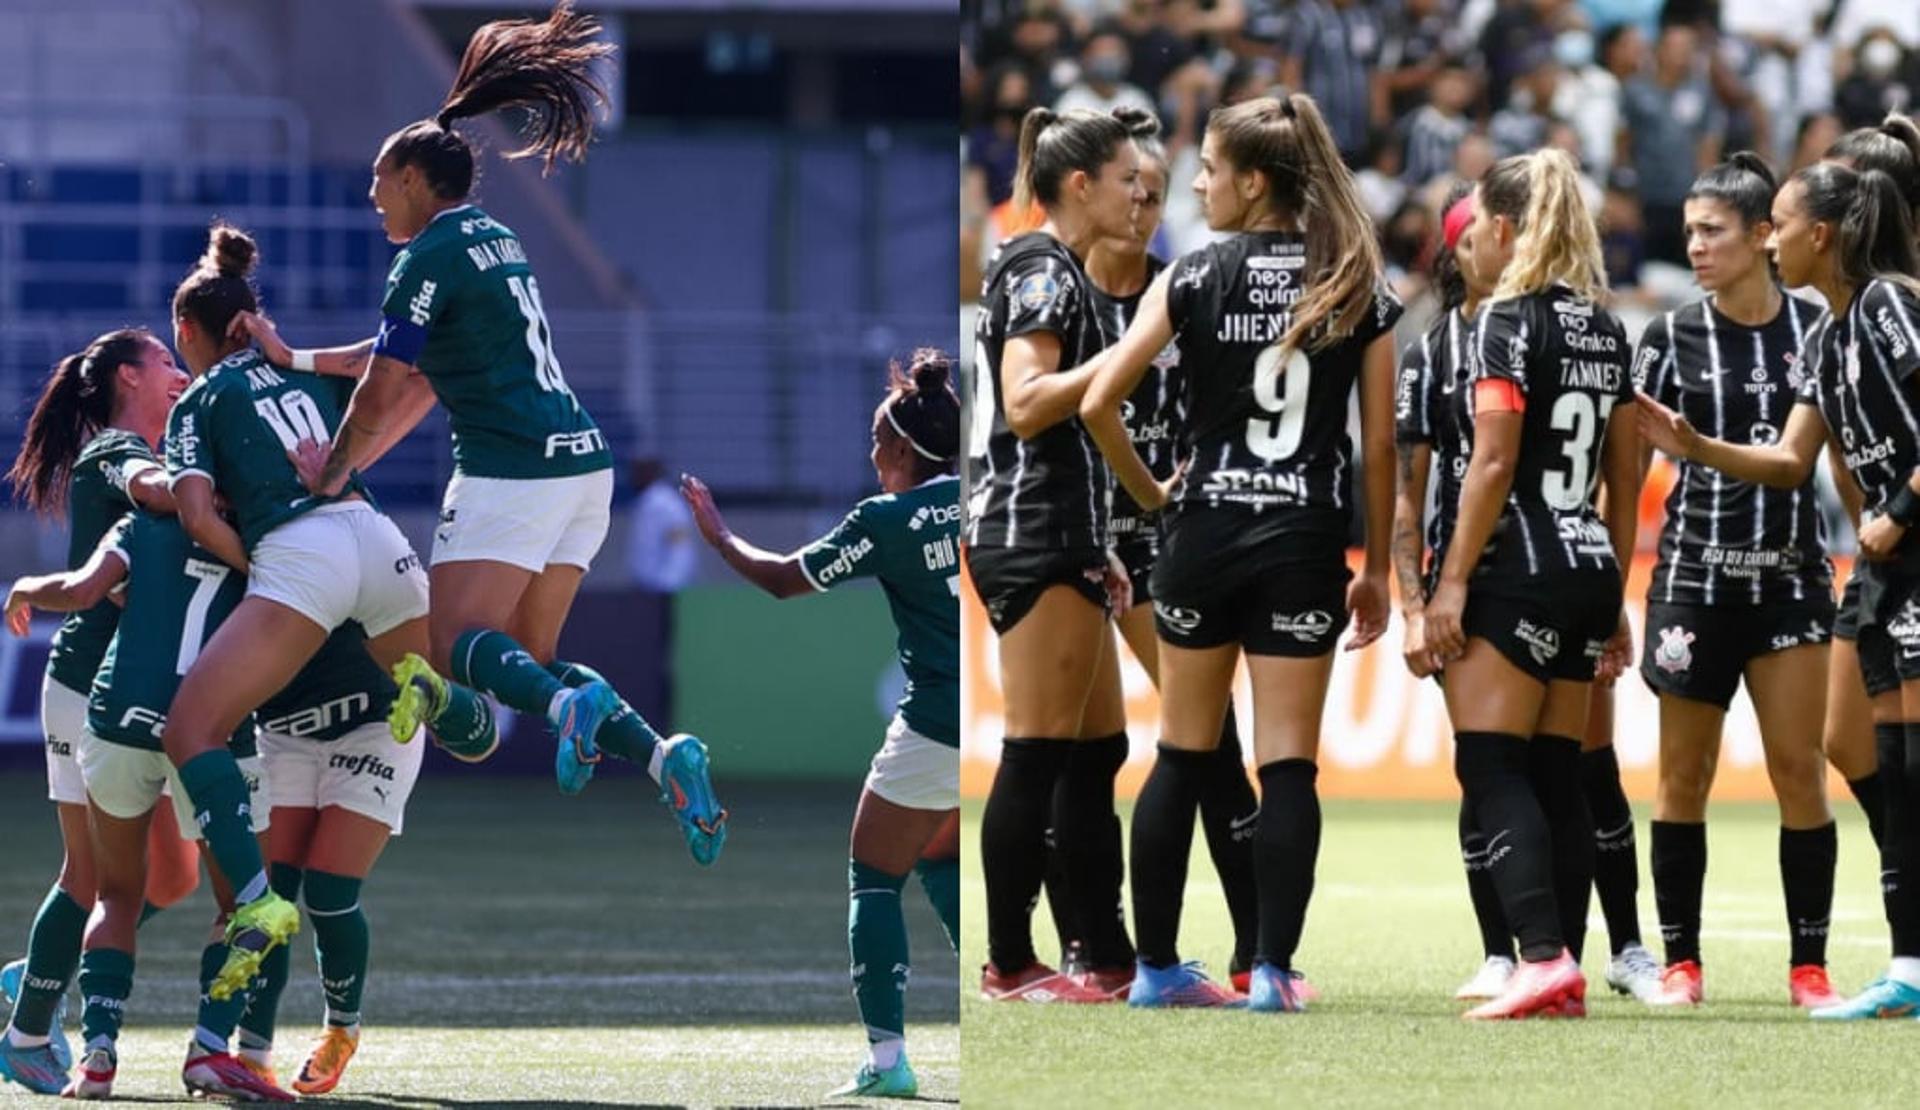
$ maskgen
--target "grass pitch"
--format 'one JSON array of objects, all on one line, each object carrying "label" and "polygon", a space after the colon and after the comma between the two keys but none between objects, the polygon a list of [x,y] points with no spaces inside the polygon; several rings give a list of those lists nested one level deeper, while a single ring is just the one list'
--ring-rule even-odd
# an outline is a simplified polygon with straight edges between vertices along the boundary
[{"label": "grass pitch", "polygon": [[[1914,1106],[1914,1061],[1920,1058],[1920,1021],[1897,1021],[1818,1028],[1786,1004],[1787,937],[1777,866],[1777,815],[1771,806],[1718,805],[1709,812],[1710,861],[1703,917],[1707,1005],[1687,1012],[1653,1012],[1604,988],[1606,933],[1595,904],[1586,960],[1590,1015],[1586,1020],[1477,1025],[1461,1021],[1451,995],[1482,958],[1458,856],[1455,807],[1435,804],[1329,803],[1314,898],[1298,963],[1325,995],[1307,1014],[1287,1015],[984,1003],[977,996],[977,969],[986,959],[984,895],[977,858],[967,857],[961,1017],[967,1061],[961,1095],[968,1105],[1043,1105],[1049,1107],[1262,1105],[1418,1106]],[[1851,799],[1834,799],[1842,840],[1829,964],[1838,989],[1855,991],[1885,967],[1887,943],[1871,841]],[[1198,834],[1182,930],[1182,958],[1202,959],[1222,977],[1231,951],[1231,928],[1214,874]],[[1659,953],[1650,879],[1646,877],[1646,807],[1640,805],[1641,921],[1650,948]],[[1056,955],[1045,908],[1035,915],[1042,960]],[[976,845],[979,808],[967,808],[963,844]]]},{"label": "grass pitch", "polygon": [[[650,782],[633,775],[603,775],[579,798],[561,798],[550,781],[429,772],[415,792],[404,835],[392,842],[364,893],[374,935],[362,1048],[329,1104],[401,1107],[551,1106],[813,1106],[854,1072],[866,1049],[846,980],[846,837],[859,785],[717,784],[734,817],[726,852],[712,870],[693,865]],[[197,963],[214,907],[203,889],[144,928],[115,1093],[120,1105],[183,1102],[178,1073],[197,1001]],[[915,970],[908,1001],[908,1049],[927,1099],[957,1099],[960,1057],[954,956],[916,882],[905,898]],[[41,775],[0,774],[0,952],[12,959],[58,866],[58,834]],[[290,1083],[311,1043],[323,1011],[309,935],[298,936],[276,1044],[276,1067]],[[57,1105],[0,1084],[0,1105]]]}]

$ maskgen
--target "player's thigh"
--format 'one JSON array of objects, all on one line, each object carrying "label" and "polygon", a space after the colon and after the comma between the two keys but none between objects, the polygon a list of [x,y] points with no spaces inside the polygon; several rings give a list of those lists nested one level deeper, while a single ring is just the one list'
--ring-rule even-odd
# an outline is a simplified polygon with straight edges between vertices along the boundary
[{"label": "player's thigh", "polygon": [[1827,644],[1806,644],[1753,658],[1746,668],[1747,691],[1756,711],[1769,774],[1787,828],[1810,828],[1825,824],[1829,817],[1825,792],[1826,762],[1819,739],[1825,718],[1825,683],[1809,679],[1826,673],[1830,651]]},{"label": "player's thigh", "polygon": [[1664,693],[1658,697],[1660,733],[1655,820],[1690,823],[1704,822],[1706,805],[1716,773],[1726,711],[1714,702]]},{"label": "player's thigh", "polygon": [[1873,736],[1873,707],[1862,678],[1858,648],[1854,640],[1836,637],[1831,643],[1827,670],[1823,746],[1828,759],[1844,778],[1855,780],[1874,773],[1878,765]]},{"label": "player's thigh", "polygon": [[960,854],[960,831],[959,812],[957,808],[948,812],[947,818],[922,852],[922,859],[937,861],[958,858]]},{"label": "player's thigh", "polygon": [[1110,625],[1099,632],[1102,647],[1100,657],[1096,662],[1092,683],[1083,712],[1079,735],[1081,739],[1098,739],[1124,732],[1126,727],[1125,696],[1121,678],[1117,637]]},{"label": "player's thigh", "polygon": [[199,881],[199,860],[192,841],[184,838],[173,806],[168,803],[154,806],[149,827],[146,901],[163,908],[182,902],[197,888]]},{"label": "player's thigh", "polygon": [[1159,643],[1161,724],[1158,741],[1183,750],[1208,752],[1218,747],[1241,650],[1237,642],[1197,648],[1182,647],[1163,640]]},{"label": "player's thigh", "polygon": [[319,810],[312,805],[275,805],[272,810],[271,861],[276,864],[304,869],[308,850],[312,843],[319,820]]},{"label": "player's thigh", "polygon": [[857,807],[850,839],[850,854],[855,861],[890,875],[906,875],[921,857],[955,811],[950,809],[916,809],[896,804],[870,789],[863,791]]},{"label": "player's thigh", "polygon": [[224,746],[246,716],[287,685],[318,650],[330,631],[288,606],[262,597],[245,597],[204,646],[181,683],[168,715],[162,742],[177,766],[201,752]]},{"label": "player's thigh", "polygon": [[306,853],[304,867],[308,870],[360,879],[367,877],[391,837],[391,828],[383,821],[337,806],[328,806],[318,811],[318,821]]},{"label": "player's thigh", "polygon": [[463,633],[473,629],[506,630],[524,594],[535,576],[534,571],[508,563],[489,560],[437,561],[430,570],[430,628],[431,660],[438,671],[447,672],[454,644]]},{"label": "player's thigh", "polygon": [[1584,743],[1595,683],[1556,679],[1548,684],[1535,734],[1578,739]]},{"label": "player's thigh", "polygon": [[586,569],[580,566],[556,563],[547,565],[529,584],[523,593],[506,630],[518,643],[543,665],[550,663],[556,658],[557,642],[576,597]]},{"label": "player's thigh", "polygon": [[1252,687],[1253,745],[1256,767],[1284,759],[1317,760],[1322,719],[1335,653],[1331,651],[1315,656],[1247,655],[1247,663]]},{"label": "player's thigh", "polygon": [[1533,736],[1547,692],[1547,683],[1514,664],[1490,640],[1472,635],[1462,656],[1445,666],[1443,691],[1455,732],[1489,732],[1524,737]]},{"label": "player's thigh", "polygon": [[999,644],[1000,666],[1008,736],[1068,738],[1077,736],[1103,645],[1102,635],[1107,619],[1104,611],[1071,585],[1053,585],[1043,590],[1019,622],[1001,634]]},{"label": "player's thigh", "polygon": [[96,890],[100,899],[115,905],[115,912],[123,912],[131,903],[137,916],[139,902],[143,902],[146,882],[146,849],[151,811],[118,817],[95,804],[90,806],[88,817],[90,838],[95,860]]},{"label": "player's thigh", "polygon": [[1148,676],[1157,686],[1159,681],[1158,664],[1158,641],[1150,604],[1136,604],[1117,617],[1115,621],[1122,638]]}]

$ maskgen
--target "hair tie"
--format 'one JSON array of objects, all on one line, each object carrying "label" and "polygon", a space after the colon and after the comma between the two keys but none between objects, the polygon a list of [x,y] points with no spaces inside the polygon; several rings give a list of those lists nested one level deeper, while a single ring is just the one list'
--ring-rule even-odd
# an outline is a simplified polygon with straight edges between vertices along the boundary
[{"label": "hair tie", "polygon": [[884,407],[883,412],[888,423],[896,433],[906,440],[917,453],[930,460],[945,463],[946,459],[922,446],[907,432],[894,415],[894,409],[898,403],[898,399]]}]

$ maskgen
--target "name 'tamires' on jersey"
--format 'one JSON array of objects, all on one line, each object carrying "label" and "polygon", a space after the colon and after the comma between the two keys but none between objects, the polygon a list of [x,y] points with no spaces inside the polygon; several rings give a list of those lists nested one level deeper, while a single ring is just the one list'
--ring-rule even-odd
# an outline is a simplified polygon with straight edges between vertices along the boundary
[{"label": "name 'tamires' on jersey", "polygon": [[[1179,347],[1171,343],[1156,357],[1121,408],[1121,418],[1130,440],[1155,478],[1163,480],[1171,476],[1177,467],[1176,445],[1185,421],[1184,391],[1179,375]],[[1105,335],[1104,347],[1117,343],[1132,322],[1147,286],[1130,296],[1113,296],[1090,283],[1088,289],[1095,314]],[[1115,541],[1125,541],[1151,530],[1154,514],[1143,513],[1125,489],[1115,484],[1112,493],[1110,532]],[[1146,280],[1148,286],[1166,266],[1165,262],[1148,254]]]},{"label": "name 'tamires' on jersey", "polygon": [[[239,603],[245,592],[245,577],[193,543],[176,518],[139,511],[129,515],[106,539],[127,570],[125,610],[90,690],[87,730],[102,740],[151,751],[161,751],[164,723],[181,681],[209,638]],[[251,717],[228,740],[239,754],[251,754],[254,734]]]},{"label": "name 'tamires' on jersey", "polygon": [[417,366],[430,382],[450,421],[455,465],[463,473],[479,477],[526,479],[571,476],[610,468],[612,459],[601,431],[573,394],[564,379],[538,285],[521,242],[512,231],[470,204],[440,213],[393,259],[382,307],[383,325],[375,350]]},{"label": "name 'tamires' on jersey", "polygon": [[1070,370],[1098,354],[1107,341],[1090,299],[1090,288],[1079,260],[1053,236],[1037,230],[1003,242],[988,265],[976,331],[973,401],[969,434],[970,484],[968,542],[974,546],[1043,549],[1103,548],[1107,543],[1109,477],[1105,462],[1076,415],[1024,441],[1006,423],[1001,373],[1005,345],[1011,339],[1042,332],[1057,336],[1060,347],[1058,371]]},{"label": "name 'tamires' on jersey", "polygon": [[[1920,366],[1920,298],[1899,283],[1876,278],[1858,291],[1843,317],[1824,316],[1808,339],[1804,354],[1811,362],[1799,399],[1817,405],[1830,431],[1840,442],[1846,465],[1862,491],[1866,511],[1880,513],[1899,484],[1907,482],[1920,460]],[[1911,531],[1903,542],[1903,552],[1913,550]]]},{"label": "name 'tamires' on jersey", "polygon": [[1172,498],[1178,504],[1241,505],[1261,510],[1283,506],[1324,512],[1323,529],[1344,535],[1351,504],[1352,446],[1347,433],[1349,403],[1369,343],[1392,330],[1404,309],[1384,283],[1376,283],[1373,306],[1350,336],[1322,349],[1282,351],[1278,343],[1305,288],[1306,242],[1302,233],[1275,231],[1242,234],[1185,255],[1177,262],[1168,292],[1168,304],[1187,394],[1187,419],[1182,454],[1190,457],[1188,472]]},{"label": "name 'tamires' on jersey", "polygon": [[[73,570],[85,564],[102,538],[136,506],[128,492],[128,483],[141,471],[159,465],[145,440],[132,432],[110,428],[97,433],[82,449],[71,470],[66,501],[70,524],[66,569]],[[120,619],[121,607],[108,598],[89,609],[68,614],[53,638],[49,666],[53,679],[72,691],[83,692],[89,690]]]},{"label": "name 'tamires' on jersey", "polygon": [[910,729],[951,748],[959,744],[959,480],[945,475],[898,494],[884,494],[861,501],[834,530],[800,552],[800,565],[809,583],[822,592],[854,578],[877,577],[885,593],[898,631],[897,648],[908,683],[898,708]]},{"label": "name 'tamires' on jersey", "polygon": [[1425,571],[1430,580],[1438,573],[1457,520],[1459,496],[1468,461],[1466,444],[1458,425],[1457,395],[1467,385],[1470,368],[1467,353],[1473,334],[1473,323],[1458,307],[1436,318],[1418,340],[1409,343],[1402,353],[1396,392],[1396,441],[1403,445],[1425,444],[1431,447],[1430,473],[1433,477],[1434,507],[1426,529],[1427,562]]},{"label": "name 'tamires' on jersey", "polygon": [[[1608,423],[1615,405],[1631,398],[1628,345],[1622,325],[1611,313],[1562,286],[1492,303],[1483,310],[1469,353],[1473,381],[1502,380],[1515,384],[1526,398],[1519,456],[1505,507],[1476,572],[1536,576],[1557,571],[1618,568],[1609,535],[1594,506]],[[1465,388],[1456,395],[1460,430],[1470,458],[1474,415],[1474,390]]]},{"label": "name 'tamires' on jersey", "polygon": [[[330,443],[355,384],[353,379],[276,368],[251,348],[235,353],[210,368],[190,385],[170,411],[166,447],[166,462],[173,480],[192,473],[207,477],[231,505],[242,540],[249,551],[267,531],[335,499],[314,495],[304,487],[288,454],[302,440]],[[356,475],[341,492],[365,493]]]},{"label": "name 'tamires' on jersey", "polygon": [[[1794,490],[1777,490],[1731,478],[1717,470],[1680,459],[1679,479],[1669,495],[1650,596],[1665,602],[1700,604],[1752,604],[1803,599],[1830,594],[1831,582],[1822,519],[1812,476]],[[1720,313],[1708,298],[1655,318],[1642,334],[1634,364],[1635,386],[1684,416],[1703,434],[1745,446],[1777,443],[1802,386],[1801,349],[1820,311],[1793,296],[1784,296],[1777,317],[1760,327],[1743,326]]]}]

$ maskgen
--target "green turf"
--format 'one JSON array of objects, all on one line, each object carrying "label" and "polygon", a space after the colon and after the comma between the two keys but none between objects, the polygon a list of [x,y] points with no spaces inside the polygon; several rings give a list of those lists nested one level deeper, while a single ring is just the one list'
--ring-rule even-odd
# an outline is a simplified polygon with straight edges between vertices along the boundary
[{"label": "green turf", "polygon": [[[374,934],[366,1003],[367,1041],[339,1095],[379,1093],[376,1105],[808,1105],[849,1076],[865,1051],[846,979],[846,840],[858,785],[719,784],[734,821],[724,856],[710,871],[693,865],[670,818],[638,777],[604,777],[577,799],[562,798],[548,781],[463,776],[455,771],[423,780],[408,811],[406,835],[393,842],[363,894]],[[118,1090],[146,1097],[172,1097],[197,995],[193,976],[213,906],[204,887],[144,928]],[[906,902],[915,969],[908,1000],[909,1048],[926,1096],[950,1099],[958,1092],[956,960],[916,883]],[[0,775],[0,953],[16,953],[58,863],[58,835],[40,774]],[[280,1051],[283,1079],[297,1069],[323,1010],[306,933],[294,940],[293,977],[282,1006]],[[0,1085],[0,1106],[25,1095]]]},{"label": "green turf", "polygon": [[[1914,1063],[1920,1059],[1920,1021],[1816,1027],[1786,1005],[1787,943],[1776,861],[1776,813],[1771,807],[1724,805],[1712,809],[1703,943],[1709,1005],[1692,1012],[1652,1012],[1603,988],[1605,935],[1596,906],[1587,962],[1591,1016],[1586,1020],[1476,1026],[1459,1020],[1450,994],[1481,960],[1458,857],[1454,806],[1342,802],[1328,805],[1316,891],[1297,963],[1326,994],[1306,1015],[1258,1015],[1232,1011],[1140,1012],[1120,1006],[1074,1007],[981,1003],[973,970],[985,961],[984,898],[977,862],[970,857],[965,897],[962,1022],[966,1064],[961,1096],[969,1105],[1198,1106],[1240,1103],[1411,1107],[1489,1105],[1661,1106],[1914,1105]],[[1871,842],[1851,800],[1835,800],[1843,828],[1830,967],[1840,990],[1856,989],[1883,968],[1887,945]],[[1198,843],[1183,926],[1183,954],[1224,972],[1232,937],[1215,877]],[[1650,941],[1658,942],[1642,840],[1641,920]],[[1044,906],[1035,920],[1043,960],[1057,950]],[[963,844],[977,844],[978,808],[967,810]]]}]

